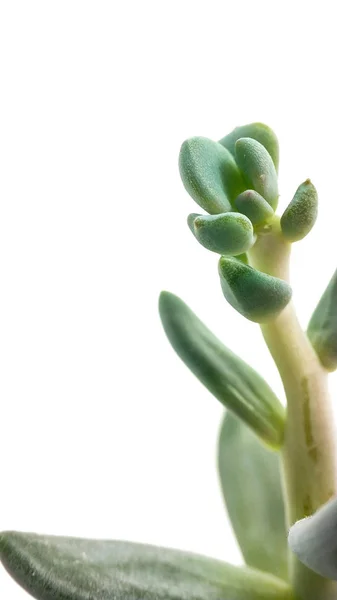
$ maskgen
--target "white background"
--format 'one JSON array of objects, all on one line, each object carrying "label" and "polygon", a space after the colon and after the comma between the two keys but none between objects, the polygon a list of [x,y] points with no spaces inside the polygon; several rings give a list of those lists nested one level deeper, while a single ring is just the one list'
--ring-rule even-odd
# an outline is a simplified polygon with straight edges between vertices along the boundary
[{"label": "white background", "polygon": [[[157,297],[163,287],[180,295],[224,342],[259,370],[283,398],[280,381],[256,326],[236,314],[222,298],[217,272],[217,257],[197,245],[186,225],[186,215],[196,209],[180,182],[177,165],[180,143],[194,134],[218,139],[238,125],[261,119],[275,129],[281,143],[280,210],[284,209],[298,185],[310,176],[320,193],[320,217],[312,234],[293,248],[292,284],[301,322],[305,326],[336,265],[336,41],[332,2],[273,2],[183,1],[169,3],[150,1],[7,1],[1,2],[0,29],[1,61],[1,184],[0,247],[1,457],[0,528],[90,537],[128,539],[186,549],[240,563],[241,559],[223,509],[215,467],[216,439],[222,408],[177,359],[165,338],[157,315]],[[0,590],[6,600],[21,600],[27,596],[1,571]],[[333,374],[330,389],[337,396],[337,378]]]}]

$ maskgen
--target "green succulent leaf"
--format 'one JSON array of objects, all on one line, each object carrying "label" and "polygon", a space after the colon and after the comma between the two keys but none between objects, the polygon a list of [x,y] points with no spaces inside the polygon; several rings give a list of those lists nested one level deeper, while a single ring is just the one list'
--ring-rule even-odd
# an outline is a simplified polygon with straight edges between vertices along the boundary
[{"label": "green succulent leaf", "polygon": [[0,546],[1,558],[5,567],[16,581],[37,600],[207,600],[288,600],[292,600],[293,596],[287,584],[281,580],[253,569],[234,566],[204,557],[179,551],[140,544],[116,541],[92,540],[51,536],[43,536],[27,533],[7,532],[0,537]]},{"label": "green succulent leaf", "polygon": [[162,292],[160,297],[159,308],[161,318],[165,332],[172,346],[184,363],[205,386],[223,405],[231,410],[268,444],[275,448],[280,446],[283,438],[285,411],[280,402],[264,379],[242,360],[220,342],[180,298],[168,292]]},{"label": "green succulent leaf", "polygon": [[235,158],[249,185],[263,197],[271,206],[275,211],[278,201],[278,186],[277,173],[274,164],[270,155],[264,146],[257,141],[251,138],[240,138],[235,145]]},{"label": "green succulent leaf", "polygon": [[283,235],[288,241],[293,242],[301,240],[310,232],[316,221],[318,209],[318,197],[316,189],[309,179],[299,186],[292,200],[281,217],[280,223]]},{"label": "green succulent leaf", "polygon": [[246,190],[239,195],[234,202],[235,206],[238,210],[249,218],[253,225],[260,225],[270,220],[274,215],[274,211],[270,205],[259,193],[254,190]]},{"label": "green succulent leaf", "polygon": [[180,149],[179,164],[181,177],[186,190],[196,202],[205,210],[211,214],[223,213],[232,210],[231,205],[237,195],[245,189],[243,178],[231,153],[219,143],[203,137],[194,137],[185,141]]},{"label": "green succulent leaf", "polygon": [[310,340],[323,366],[329,371],[334,371],[337,367],[337,269],[333,275],[310,320],[307,333]]},{"label": "green succulent leaf", "polygon": [[285,281],[261,272],[242,262],[235,258],[221,256],[219,263],[219,272],[222,289],[224,296],[231,306],[248,319],[255,322],[262,323],[266,322],[276,317],[286,306],[290,301],[292,292],[290,287]]},{"label": "green succulent leaf", "polygon": [[337,580],[337,498],[333,498],[316,512],[315,514],[299,521],[290,529],[288,540],[291,549],[305,565],[315,572],[328,579]]},{"label": "green succulent leaf", "polygon": [[188,224],[192,232],[198,241],[206,248],[214,252],[225,255],[235,256],[246,252],[254,243],[255,239],[253,227],[251,222],[246,216],[239,213],[232,212],[228,212],[217,215],[205,215],[191,214],[188,218]]},{"label": "green succulent leaf", "polygon": [[279,455],[265,447],[251,430],[232,413],[226,412],[221,426],[218,449],[218,467],[222,489],[228,513],[245,561],[250,566],[271,573],[276,576],[286,580],[288,576],[287,531],[285,521],[285,512],[281,482]]},{"label": "green succulent leaf", "polygon": [[271,128],[262,123],[256,122],[235,128],[232,132],[220,140],[220,143],[230,151],[233,156],[235,156],[235,145],[238,139],[243,138],[251,138],[257,141],[265,147],[272,159],[275,166],[276,171],[278,170],[279,162],[279,146],[277,137]]}]

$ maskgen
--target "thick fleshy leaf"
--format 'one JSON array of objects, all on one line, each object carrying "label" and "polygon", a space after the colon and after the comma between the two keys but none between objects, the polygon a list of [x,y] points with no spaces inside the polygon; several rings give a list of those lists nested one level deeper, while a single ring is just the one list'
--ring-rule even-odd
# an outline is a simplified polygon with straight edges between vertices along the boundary
[{"label": "thick fleshy leaf", "polygon": [[245,189],[243,178],[231,153],[219,143],[203,137],[194,137],[185,141],[180,149],[179,162],[180,173],[185,188],[198,205],[211,214],[223,213],[232,210],[231,205],[237,195]]},{"label": "thick fleshy leaf", "polygon": [[337,498],[333,498],[313,515],[297,522],[290,530],[288,541],[291,549],[305,565],[320,575],[329,579],[337,580]]},{"label": "thick fleshy leaf", "polygon": [[259,435],[265,442],[276,448],[281,445],[283,437],[285,410],[265,380],[242,360],[222,344],[198,318],[180,298],[168,292],[162,292],[159,303],[160,316],[167,336],[174,349],[187,366],[206,387],[223,405],[231,410]]},{"label": "thick fleshy leaf", "polygon": [[38,600],[220,600],[292,600],[292,594],[286,583],[274,577],[252,569],[237,567],[201,556],[173,550],[146,545],[115,541],[91,540],[10,532],[0,536],[1,557],[5,567],[17,582]]},{"label": "thick fleshy leaf", "polygon": [[251,430],[234,415],[230,412],[226,412],[220,431],[218,451],[218,469],[225,502],[230,519],[244,558],[248,565],[270,573],[284,579],[288,578],[288,564],[287,532],[285,521],[285,512],[281,482],[279,455],[265,447]]},{"label": "thick fleshy leaf", "polygon": [[276,317],[285,307],[289,302],[291,298],[291,288],[285,281],[261,272],[242,262],[236,259],[222,256],[219,262],[219,273],[223,293],[226,299],[237,311],[248,319],[255,322],[263,323]]},{"label": "thick fleshy leaf", "polygon": [[253,227],[251,222],[245,215],[235,212],[229,212],[216,215],[205,215],[191,214],[188,218],[188,224],[192,232],[198,241],[206,248],[219,254],[232,256],[239,255],[246,252],[254,243],[255,239]]},{"label": "thick fleshy leaf", "polygon": [[311,318],[308,328],[308,336],[323,366],[329,371],[334,371],[337,367],[337,269],[333,275]]},{"label": "thick fleshy leaf", "polygon": [[237,197],[234,204],[238,210],[249,218],[253,225],[260,225],[269,221],[274,215],[274,211],[270,205],[259,193],[254,190],[246,190]]},{"label": "thick fleshy leaf", "polygon": [[235,158],[249,185],[263,197],[271,206],[275,210],[278,203],[278,186],[277,173],[274,164],[270,155],[264,146],[257,141],[251,138],[240,138],[235,145]]},{"label": "thick fleshy leaf", "polygon": [[318,197],[316,189],[309,179],[299,186],[292,200],[284,212],[280,220],[281,229],[284,236],[288,241],[293,242],[301,240],[310,232],[316,221],[318,209]]},{"label": "thick fleshy leaf", "polygon": [[220,140],[220,143],[224,146],[235,156],[235,145],[238,139],[243,138],[252,138],[264,146],[272,158],[276,170],[278,170],[279,160],[279,146],[277,138],[272,129],[263,123],[256,122],[235,128],[232,132]]}]

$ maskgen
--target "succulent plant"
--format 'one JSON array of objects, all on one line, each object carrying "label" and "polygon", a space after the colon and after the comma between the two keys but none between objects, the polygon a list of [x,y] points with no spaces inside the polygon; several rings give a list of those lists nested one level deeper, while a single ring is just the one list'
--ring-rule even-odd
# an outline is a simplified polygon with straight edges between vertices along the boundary
[{"label": "succulent plant", "polygon": [[287,400],[286,410],[267,382],[253,369],[219,341],[180,298],[168,292],[160,294],[159,312],[166,335],[177,354],[191,371],[225,408],[218,444],[218,470],[226,507],[246,565],[239,567],[186,552],[127,542],[79,539],[19,532],[5,532],[0,535],[0,554],[3,565],[17,582],[37,600],[167,600],[337,600],[337,522],[336,459],[330,401],[327,388],[327,374],[337,368],[337,270],[333,276],[310,321],[307,332],[302,331],[295,312],[289,280],[290,245],[309,234],[317,216],[317,191],[309,179],[300,184],[283,215],[277,216],[279,151],[277,137],[270,128],[260,123],[252,123],[235,129],[219,141],[197,136],[182,143],[179,160],[180,172],[185,189],[206,214],[192,213],[188,218],[188,226],[198,242],[211,252],[219,254],[219,275],[223,295],[232,307],[247,319],[260,324],[263,336],[281,376]]}]

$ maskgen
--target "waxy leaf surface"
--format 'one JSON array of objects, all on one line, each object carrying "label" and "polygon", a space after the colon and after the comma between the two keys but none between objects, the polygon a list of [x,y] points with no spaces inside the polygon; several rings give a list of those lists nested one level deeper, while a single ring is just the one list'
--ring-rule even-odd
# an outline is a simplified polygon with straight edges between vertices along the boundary
[{"label": "waxy leaf surface", "polygon": [[259,193],[271,206],[275,210],[278,203],[278,183],[276,170],[271,157],[264,146],[254,139],[248,138],[240,138],[235,145],[235,155],[236,161],[244,175],[249,186]]},{"label": "waxy leaf surface", "polygon": [[301,240],[310,232],[316,221],[318,210],[318,197],[316,189],[309,179],[298,187],[292,200],[284,212],[280,220],[281,229],[284,236],[288,241],[293,242]]},{"label": "waxy leaf surface", "polygon": [[283,439],[284,419],[284,409],[280,402],[264,379],[253,369],[221,343],[180,298],[168,292],[162,292],[159,304],[160,316],[167,336],[174,349],[187,366],[206,387],[223,405],[231,410],[249,426],[265,441],[273,447],[279,447]]},{"label": "waxy leaf surface", "polygon": [[239,193],[246,189],[242,176],[234,159],[230,152],[219,143],[203,137],[194,137],[185,141],[180,149],[179,162],[180,174],[185,188],[196,203],[211,214],[223,213],[232,210],[231,204]]},{"label": "waxy leaf surface", "polygon": [[308,336],[323,366],[329,371],[334,371],[337,367],[337,269],[333,275],[329,283],[312,316],[308,326]]},{"label": "waxy leaf surface", "polygon": [[231,132],[220,140],[220,143],[225,147],[235,156],[235,145],[238,139],[243,138],[251,138],[257,141],[265,147],[272,159],[275,166],[276,171],[278,170],[279,160],[279,146],[277,137],[271,128],[262,123],[257,122],[237,127]]},{"label": "waxy leaf surface", "polygon": [[225,502],[230,519],[245,561],[248,565],[270,573],[286,580],[288,576],[287,555],[287,531],[285,521],[285,511],[281,484],[280,463],[278,453],[269,450],[245,424],[233,414],[227,410],[221,427],[218,448],[218,469]]},{"label": "waxy leaf surface", "polygon": [[212,251],[220,254],[233,256],[245,253],[253,244],[255,240],[253,227],[251,222],[245,215],[235,212],[228,212],[223,214],[213,215],[203,215],[193,214],[189,215],[188,220],[189,227],[196,238],[204,247]]},{"label": "waxy leaf surface", "polygon": [[0,538],[0,546],[1,558],[5,567],[17,582],[38,600],[238,600],[292,600],[292,595],[288,586],[279,579],[252,569],[235,567],[219,561],[188,553],[145,545],[125,542],[81,539],[38,535],[12,532],[3,534]]},{"label": "waxy leaf surface", "polygon": [[259,271],[233,257],[227,257],[221,256],[219,263],[219,272],[222,289],[224,296],[231,306],[248,319],[255,322],[262,323],[274,318],[283,310],[290,300],[292,292],[290,287],[286,282],[282,280]]},{"label": "waxy leaf surface", "polygon": [[272,208],[260,194],[254,190],[246,190],[237,197],[234,204],[237,209],[238,210],[249,218],[253,225],[260,225],[271,219],[274,215],[274,211]]}]

